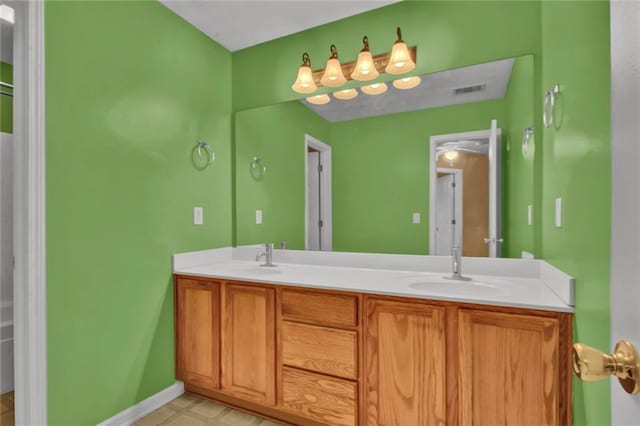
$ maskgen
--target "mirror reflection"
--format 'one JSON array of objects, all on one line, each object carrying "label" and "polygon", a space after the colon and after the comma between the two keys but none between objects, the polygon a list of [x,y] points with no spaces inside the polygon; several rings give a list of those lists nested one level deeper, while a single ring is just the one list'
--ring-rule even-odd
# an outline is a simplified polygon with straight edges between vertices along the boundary
[{"label": "mirror reflection", "polygon": [[[529,55],[414,77],[410,84],[377,81],[365,87],[351,88],[349,93],[328,93],[319,104],[310,98],[236,112],[236,236],[238,245],[272,242],[290,249],[411,254],[449,255],[454,247],[459,248],[464,256],[519,257],[533,252],[533,202],[535,135],[531,129],[533,121],[533,57]],[[268,173],[256,180],[248,170],[256,157],[269,166]]]}]

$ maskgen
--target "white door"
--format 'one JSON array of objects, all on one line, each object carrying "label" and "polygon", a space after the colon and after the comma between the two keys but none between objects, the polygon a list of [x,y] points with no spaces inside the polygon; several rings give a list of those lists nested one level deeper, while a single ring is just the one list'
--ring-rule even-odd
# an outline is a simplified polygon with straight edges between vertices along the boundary
[{"label": "white door", "polygon": [[[627,339],[640,350],[640,193],[638,189],[640,182],[640,146],[638,142],[640,135],[640,44],[640,2],[611,1],[610,5],[611,33],[611,65],[612,191],[611,268],[610,303],[611,327],[611,347],[599,349],[610,353],[616,342],[621,339]],[[611,409],[613,425],[637,425],[640,421],[640,395],[628,395],[614,377],[611,381]]]},{"label": "white door", "polygon": [[[5,133],[0,133],[0,324],[13,323],[12,309],[13,301],[13,181],[13,135]],[[2,335],[3,342],[0,346],[0,394],[14,390],[13,340]]]},{"label": "white door", "polygon": [[307,230],[308,234],[307,239],[307,250],[322,250],[321,226],[320,228],[321,215],[320,184],[321,184],[319,168],[320,164],[320,153],[316,151],[307,153],[307,218]]},{"label": "white door", "polygon": [[488,150],[489,161],[489,234],[485,240],[489,247],[489,257],[500,257],[500,248],[502,241],[500,234],[500,175],[499,177],[500,170],[499,166],[500,158],[499,136],[498,133],[497,120],[492,120],[491,125],[489,143],[489,152]]}]

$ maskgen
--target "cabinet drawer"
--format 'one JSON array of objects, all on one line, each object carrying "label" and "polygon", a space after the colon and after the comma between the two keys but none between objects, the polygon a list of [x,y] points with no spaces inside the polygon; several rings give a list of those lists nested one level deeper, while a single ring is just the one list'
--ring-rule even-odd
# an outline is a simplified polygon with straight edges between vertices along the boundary
[{"label": "cabinet drawer", "polygon": [[309,418],[326,424],[350,426],[356,424],[357,406],[357,385],[353,382],[329,377],[314,373],[306,372],[291,368],[284,367],[282,371],[283,384],[282,388],[283,406],[287,409]]},{"label": "cabinet drawer", "polygon": [[283,321],[281,328],[282,350],[282,362],[287,365],[350,379],[357,379],[357,333],[353,331],[342,330]]},{"label": "cabinet drawer", "polygon": [[358,306],[356,297],[348,295],[329,294],[303,291],[283,290],[281,307],[283,319],[289,319],[318,322],[340,326],[352,326],[354,327],[358,325]]}]

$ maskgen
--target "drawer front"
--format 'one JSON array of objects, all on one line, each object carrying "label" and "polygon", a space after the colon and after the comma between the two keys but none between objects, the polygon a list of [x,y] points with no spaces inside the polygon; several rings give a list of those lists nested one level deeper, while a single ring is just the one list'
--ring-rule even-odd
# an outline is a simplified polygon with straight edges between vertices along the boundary
[{"label": "drawer front", "polygon": [[356,424],[357,408],[357,383],[290,368],[284,367],[282,373],[283,384],[282,388],[283,404],[285,408],[298,414],[323,423],[333,425],[351,426]]},{"label": "drawer front", "polygon": [[334,325],[354,327],[358,325],[358,306],[356,297],[348,295],[328,294],[303,291],[283,290],[281,308],[283,318],[297,320],[317,322]]},{"label": "drawer front", "polygon": [[287,365],[350,379],[357,379],[357,333],[353,331],[342,330],[283,321],[281,328],[282,354],[282,362]]}]

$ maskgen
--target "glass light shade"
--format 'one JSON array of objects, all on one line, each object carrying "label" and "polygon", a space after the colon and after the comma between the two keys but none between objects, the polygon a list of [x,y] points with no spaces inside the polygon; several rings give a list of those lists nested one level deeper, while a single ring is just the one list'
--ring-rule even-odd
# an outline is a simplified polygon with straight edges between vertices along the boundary
[{"label": "glass light shade", "polygon": [[343,73],[339,60],[336,58],[331,58],[327,61],[324,73],[321,79],[321,85],[328,87],[337,87],[341,86],[345,84],[347,80]]},{"label": "glass light shade", "polygon": [[421,78],[418,76],[414,76],[412,77],[408,77],[396,80],[394,80],[392,84],[395,88],[403,90],[405,89],[409,89],[413,88],[417,86],[421,83]]},{"label": "glass light shade", "polygon": [[415,68],[415,64],[412,59],[407,46],[403,41],[397,41],[393,46],[389,62],[385,69],[386,72],[390,74],[401,74],[409,72]]},{"label": "glass light shade", "polygon": [[321,95],[317,95],[306,98],[306,99],[309,103],[317,105],[321,105],[329,103],[331,99],[330,99],[329,95],[325,94],[319,94]]},{"label": "glass light shade", "polygon": [[453,151],[447,151],[444,153],[444,157],[448,160],[450,160],[450,161],[455,159],[458,157],[458,153],[459,152],[451,150]]},{"label": "glass light shade", "polygon": [[358,93],[356,89],[347,89],[339,91],[333,93],[333,96],[341,100],[349,100],[354,98],[358,96]]},{"label": "glass light shade", "polygon": [[356,65],[351,75],[351,79],[359,81],[368,81],[377,78],[379,74],[375,67],[372,55],[370,51],[366,50],[359,53]]},{"label": "glass light shade", "polygon": [[292,86],[292,88],[295,92],[303,94],[309,94],[314,92],[318,89],[314,81],[311,69],[309,65],[304,64],[299,67],[297,78],[295,82]]},{"label": "glass light shade", "polygon": [[387,91],[388,87],[386,83],[375,83],[367,86],[363,86],[361,89],[363,93],[370,95],[376,95],[384,93]]}]

